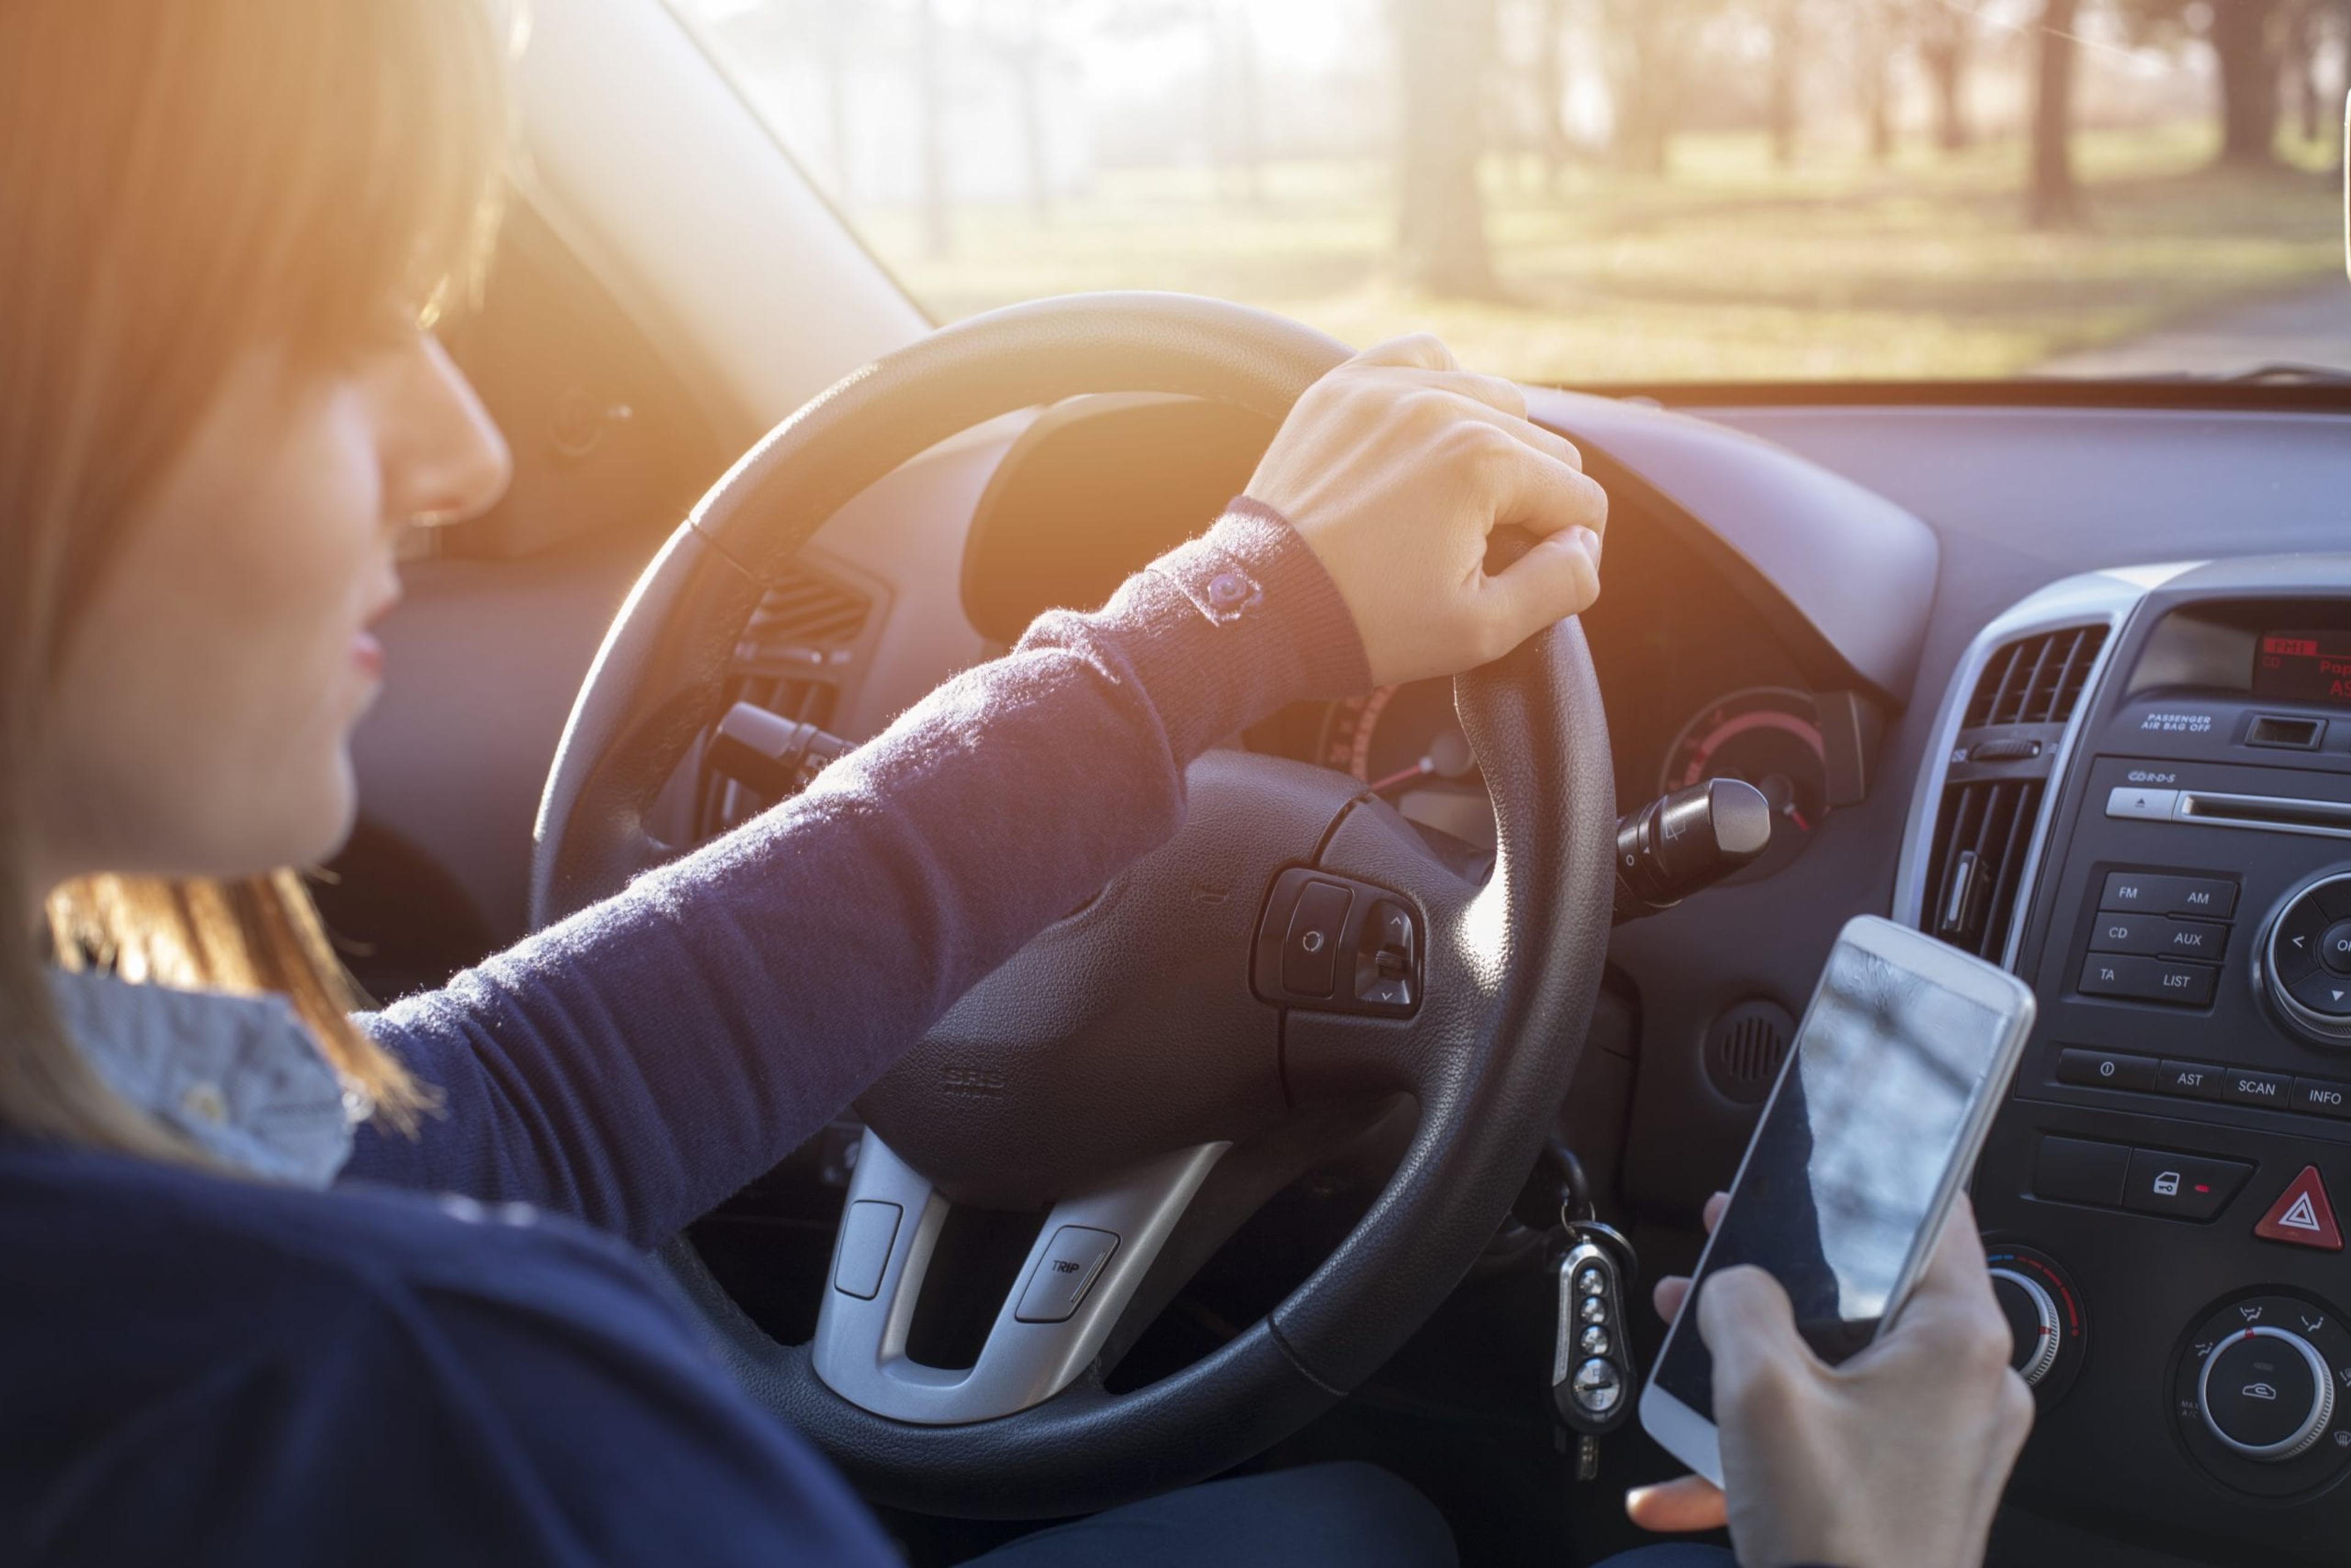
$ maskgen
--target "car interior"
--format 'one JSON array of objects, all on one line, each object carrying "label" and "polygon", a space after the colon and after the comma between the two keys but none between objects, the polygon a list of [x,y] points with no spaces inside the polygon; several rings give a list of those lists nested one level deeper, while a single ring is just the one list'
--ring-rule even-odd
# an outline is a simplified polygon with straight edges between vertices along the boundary
[{"label": "car interior", "polygon": [[[1646,1287],[1696,1260],[1704,1201],[1729,1181],[1841,925],[1875,912],[2012,970],[2034,989],[2039,1017],[1970,1189],[2039,1416],[1994,1535],[1992,1562],[2125,1564],[2328,1562],[2351,1524],[2351,1291],[2334,1203],[2351,1188],[2351,396],[2314,378],[1524,385],[1531,416],[1573,441],[1612,499],[1603,597],[1580,624],[1472,678],[1397,686],[1276,713],[1197,764],[1185,833],[985,983],[868,1100],[690,1228],[662,1257],[753,1392],[840,1465],[916,1563],[951,1563],[1044,1521],[1231,1469],[1372,1458],[1430,1495],[1472,1562],[1593,1561],[1640,1542],[1622,1494],[1679,1466],[1627,1421],[1586,1450],[1554,1403],[1572,1360],[1627,1405],[1663,1334]],[[419,538],[384,638],[395,678],[356,739],[362,821],[318,892],[360,984],[383,1000],[424,988],[779,800],[956,672],[1008,648],[1040,611],[1092,604],[1241,492],[1288,403],[1342,349],[1320,332],[1244,305],[1113,294],[1045,300],[940,330],[668,8],[644,0],[542,5],[517,64],[526,151],[491,278],[446,339],[514,446],[515,485],[489,516]],[[1722,778],[1756,783],[1771,808],[1767,840],[1611,915],[1616,817]],[[1562,1316],[1563,1217],[1621,1232],[1628,1281],[1597,1357],[1571,1350]],[[1267,1360],[1289,1334],[1361,1373],[1344,1392],[1283,1385]],[[2285,1370],[2232,1392],[2215,1348],[2252,1334]]]}]

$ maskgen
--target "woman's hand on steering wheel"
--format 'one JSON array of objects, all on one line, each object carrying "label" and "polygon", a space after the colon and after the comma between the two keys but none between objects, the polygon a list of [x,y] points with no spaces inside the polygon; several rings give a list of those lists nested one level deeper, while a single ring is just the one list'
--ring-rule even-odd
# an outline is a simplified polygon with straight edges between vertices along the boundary
[{"label": "woman's hand on steering wheel", "polygon": [[[1509,381],[1462,370],[1444,344],[1426,334],[1395,339],[1344,361],[1315,383],[1295,404],[1251,480],[1246,494],[1285,515],[1328,570],[1353,615],[1376,683],[1384,685],[1457,673],[1496,659],[1543,627],[1585,610],[1595,599],[1608,500],[1599,486],[1583,474],[1576,446],[1528,419],[1523,394]],[[1512,525],[1535,537],[1532,549],[1496,575],[1484,569],[1490,533]]]}]

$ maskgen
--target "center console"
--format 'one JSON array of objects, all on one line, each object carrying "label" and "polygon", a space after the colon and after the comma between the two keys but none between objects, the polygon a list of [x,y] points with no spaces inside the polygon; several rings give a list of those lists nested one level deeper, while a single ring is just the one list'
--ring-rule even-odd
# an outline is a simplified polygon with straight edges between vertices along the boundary
[{"label": "center console", "polygon": [[1973,1194],[1999,1290],[2043,1409],[2013,1494],[2022,1505],[2219,1563],[2339,1562],[2351,1521],[2351,1269],[2336,1205],[2351,1202],[2351,557],[2303,557],[2092,576],[2056,585],[2005,615],[1971,647],[1946,707],[1909,830],[1896,911],[1931,933],[2014,968],[2037,991],[2039,1021],[1980,1165]]}]

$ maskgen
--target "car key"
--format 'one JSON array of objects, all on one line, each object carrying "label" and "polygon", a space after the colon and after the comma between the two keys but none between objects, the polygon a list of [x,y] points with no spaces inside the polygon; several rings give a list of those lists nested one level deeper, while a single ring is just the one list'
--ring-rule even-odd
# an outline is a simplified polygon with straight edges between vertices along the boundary
[{"label": "car key", "polygon": [[1575,1479],[1588,1481],[1597,1475],[1599,1439],[1620,1427],[1633,1407],[1635,1374],[1629,1340],[1628,1303],[1637,1268],[1632,1246],[1618,1231],[1592,1218],[1571,1218],[1563,1205],[1562,1218],[1567,1243],[1557,1266],[1557,1328],[1552,1379],[1552,1402],[1561,1419],[1577,1437]]}]

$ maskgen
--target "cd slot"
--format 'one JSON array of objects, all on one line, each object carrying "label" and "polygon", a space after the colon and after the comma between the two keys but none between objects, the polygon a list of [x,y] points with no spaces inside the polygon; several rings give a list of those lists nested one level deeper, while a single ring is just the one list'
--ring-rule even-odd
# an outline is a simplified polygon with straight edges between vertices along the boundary
[{"label": "cd slot", "polygon": [[2105,810],[2109,818],[2145,821],[2168,821],[2321,836],[2351,838],[2351,803],[2318,799],[2249,794],[2201,789],[2155,789],[2123,786],[2111,790]]}]

